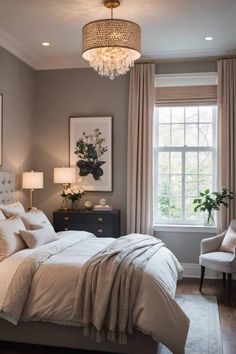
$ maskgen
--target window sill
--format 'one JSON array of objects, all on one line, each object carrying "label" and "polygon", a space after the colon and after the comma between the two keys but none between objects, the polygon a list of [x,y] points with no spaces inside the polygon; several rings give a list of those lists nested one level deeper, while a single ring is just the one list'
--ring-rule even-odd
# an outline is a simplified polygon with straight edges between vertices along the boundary
[{"label": "window sill", "polygon": [[154,225],[154,231],[165,232],[177,232],[196,233],[206,233],[215,234],[217,233],[217,229],[216,226],[212,226],[196,225],[173,225],[159,224],[157,225],[158,224]]}]

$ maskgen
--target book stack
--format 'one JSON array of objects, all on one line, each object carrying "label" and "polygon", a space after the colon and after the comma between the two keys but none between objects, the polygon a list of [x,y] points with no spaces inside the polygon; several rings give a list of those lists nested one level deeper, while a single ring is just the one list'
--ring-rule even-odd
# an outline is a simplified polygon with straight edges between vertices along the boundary
[{"label": "book stack", "polygon": [[110,211],[112,210],[112,206],[108,205],[109,204],[103,205],[102,205],[98,204],[100,205],[95,205],[94,208],[94,210],[99,211]]}]

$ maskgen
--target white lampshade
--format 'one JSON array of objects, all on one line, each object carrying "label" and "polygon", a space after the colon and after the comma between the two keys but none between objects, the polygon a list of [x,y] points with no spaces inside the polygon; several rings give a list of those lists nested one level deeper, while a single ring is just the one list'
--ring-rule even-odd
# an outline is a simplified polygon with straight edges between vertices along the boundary
[{"label": "white lampshade", "polygon": [[75,183],[76,179],[76,175],[75,173],[76,169],[73,167],[62,167],[60,168],[54,168],[54,183],[66,184],[71,183]]},{"label": "white lampshade", "polygon": [[23,172],[22,179],[22,188],[25,189],[42,189],[43,187],[43,172],[36,172],[32,171],[30,172]]}]

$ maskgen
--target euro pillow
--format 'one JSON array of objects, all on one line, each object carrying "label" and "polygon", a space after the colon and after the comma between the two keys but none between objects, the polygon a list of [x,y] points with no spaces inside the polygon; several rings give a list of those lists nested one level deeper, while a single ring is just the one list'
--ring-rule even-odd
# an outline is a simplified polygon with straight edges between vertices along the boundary
[{"label": "euro pillow", "polygon": [[234,230],[230,225],[223,240],[219,250],[225,252],[227,252],[234,253],[234,249],[236,245],[236,230]]},{"label": "euro pillow", "polygon": [[14,216],[23,214],[25,213],[25,209],[21,202],[18,201],[12,204],[0,204],[0,209],[7,218]]},{"label": "euro pillow", "polygon": [[28,212],[21,215],[21,218],[27,230],[38,229],[41,227],[48,228],[52,231],[54,231],[54,229],[52,225],[46,215],[41,211],[36,209],[37,210],[32,210]]},{"label": "euro pillow", "polygon": [[42,229],[32,230],[20,230],[20,235],[28,247],[29,248],[33,248],[38,247],[47,243],[58,240],[59,239],[56,233],[50,229],[48,228],[40,228]]},{"label": "euro pillow", "polygon": [[25,230],[25,227],[20,217],[16,215],[16,217],[0,221],[0,261],[2,261],[9,256],[25,248],[26,248],[26,246],[24,242],[21,238],[19,232],[19,230]]}]

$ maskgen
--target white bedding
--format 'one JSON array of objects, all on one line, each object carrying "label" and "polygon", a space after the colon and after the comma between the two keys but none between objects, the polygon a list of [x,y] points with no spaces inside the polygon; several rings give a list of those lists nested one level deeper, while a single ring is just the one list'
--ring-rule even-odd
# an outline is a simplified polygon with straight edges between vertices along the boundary
[{"label": "white bedding", "polygon": [[[35,249],[24,249],[9,257],[0,263],[0,316],[16,325],[20,321],[44,321],[66,325],[80,326],[77,322],[73,311],[81,266],[90,258],[105,247],[113,242],[113,238],[98,238],[88,232],[73,231],[59,232],[60,240],[44,245]],[[182,276],[182,269],[176,258],[166,247],[162,247],[150,260],[145,268],[134,309],[133,318],[136,328],[142,332],[151,336],[156,340],[164,344],[175,353],[183,353],[189,324],[188,319],[174,299],[177,279]]]}]

